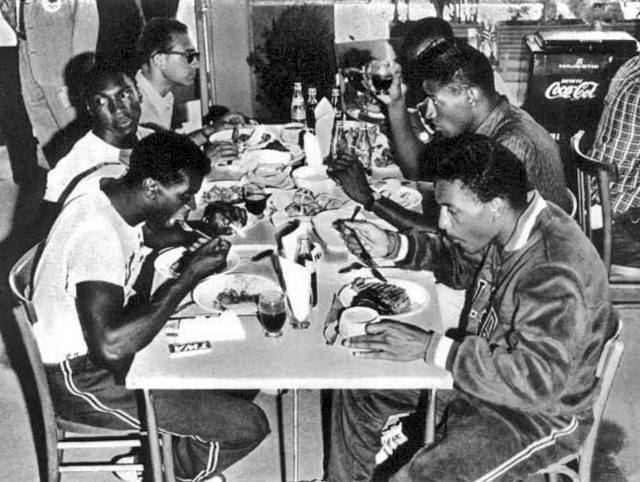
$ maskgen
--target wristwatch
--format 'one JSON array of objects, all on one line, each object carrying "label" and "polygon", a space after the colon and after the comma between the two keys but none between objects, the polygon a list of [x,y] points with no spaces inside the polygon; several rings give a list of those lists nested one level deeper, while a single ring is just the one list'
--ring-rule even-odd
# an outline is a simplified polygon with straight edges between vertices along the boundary
[{"label": "wristwatch", "polygon": [[376,191],[372,191],[370,199],[363,205],[364,209],[368,211],[372,211],[373,208],[376,201],[377,201],[382,197],[380,193]]}]

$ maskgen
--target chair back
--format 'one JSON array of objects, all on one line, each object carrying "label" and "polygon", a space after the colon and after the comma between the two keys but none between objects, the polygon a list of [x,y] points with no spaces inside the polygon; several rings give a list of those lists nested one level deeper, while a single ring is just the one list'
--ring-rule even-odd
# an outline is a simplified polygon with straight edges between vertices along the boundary
[{"label": "chair back", "polygon": [[32,291],[32,284],[36,266],[44,245],[43,240],[32,247],[20,257],[10,270],[9,275],[9,286],[17,302],[25,308],[25,313],[31,323],[35,325],[36,319],[35,310],[31,301]]},{"label": "chair back", "polygon": [[[597,246],[609,275],[611,267],[612,233],[612,207],[610,193],[610,183],[618,179],[618,165],[598,161],[586,155],[581,148],[581,141],[585,134],[584,130],[579,130],[571,139],[571,148],[573,159],[577,172],[577,201],[578,205],[577,220],[587,237]],[[594,192],[598,192],[602,208],[601,211],[592,209],[592,200]],[[594,231],[602,226],[602,235],[601,239],[594,235]]]},{"label": "chair back", "polygon": [[610,339],[606,343],[601,354],[596,371],[596,376],[599,380],[600,390],[593,407],[593,424],[580,450],[579,473],[582,482],[588,482],[590,477],[595,448],[599,427],[603,417],[607,401],[614,383],[615,377],[619,368],[624,350],[624,344],[619,338],[624,323],[620,319],[617,333]]},{"label": "chair back", "polygon": [[27,407],[34,436],[40,476],[41,481],[58,481],[57,427],[55,414],[44,367],[38,346],[32,328],[32,320],[27,314],[25,304],[19,304],[13,311],[13,317],[14,325],[10,331],[14,339],[11,340],[13,353],[21,355],[19,361],[20,365],[17,369],[23,391],[31,396],[25,396]]}]

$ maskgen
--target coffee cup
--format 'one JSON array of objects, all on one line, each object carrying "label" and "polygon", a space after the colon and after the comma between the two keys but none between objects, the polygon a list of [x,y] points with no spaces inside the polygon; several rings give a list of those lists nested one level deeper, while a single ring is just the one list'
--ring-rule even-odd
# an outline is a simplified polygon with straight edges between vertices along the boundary
[{"label": "coffee cup", "polygon": [[291,144],[299,145],[300,141],[299,137],[301,132],[305,128],[304,124],[300,123],[288,123],[283,126],[280,132],[280,136],[283,142]]},{"label": "coffee cup", "polygon": [[345,339],[350,337],[363,335],[366,334],[366,325],[370,323],[374,323],[379,321],[379,315],[374,309],[366,307],[351,307],[344,310],[340,316],[339,325],[339,331],[342,338]]}]

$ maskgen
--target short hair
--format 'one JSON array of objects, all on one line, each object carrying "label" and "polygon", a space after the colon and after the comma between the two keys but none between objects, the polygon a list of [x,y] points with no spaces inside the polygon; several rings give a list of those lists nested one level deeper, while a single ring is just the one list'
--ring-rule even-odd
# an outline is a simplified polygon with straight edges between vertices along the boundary
[{"label": "short hair", "polygon": [[136,85],[135,79],[130,74],[112,67],[102,64],[97,64],[87,74],[84,80],[84,85],[82,91],[82,97],[86,104],[91,100],[92,96],[98,93],[106,85],[108,81],[117,81],[123,78],[127,78],[132,81],[133,85]]},{"label": "short hair", "polygon": [[454,31],[449,22],[441,18],[435,17],[425,17],[414,22],[409,28],[404,38],[402,46],[403,53],[408,60],[417,57],[437,44],[440,39],[453,42],[455,39]]},{"label": "short hair", "polygon": [[130,187],[135,186],[148,178],[154,179],[164,186],[170,186],[183,182],[185,174],[191,179],[198,178],[202,179],[209,171],[210,163],[205,154],[186,136],[169,131],[154,132],[140,141],[132,150],[129,168],[124,178],[125,184]]},{"label": "short hair", "polygon": [[142,64],[148,63],[151,58],[154,54],[167,51],[171,49],[174,34],[187,34],[188,30],[187,26],[176,19],[164,17],[154,17],[146,23],[139,37],[137,49],[141,65]]},{"label": "short hair", "polygon": [[436,182],[440,180],[452,182],[458,179],[467,188],[477,196],[482,203],[486,203],[497,197],[507,200],[514,209],[523,209],[527,203],[528,184],[526,170],[522,161],[508,149],[490,138],[477,134],[464,134],[454,138],[442,138],[435,146],[440,156],[436,166],[435,178]]},{"label": "short hair", "polygon": [[460,88],[467,87],[478,87],[484,92],[491,95],[496,93],[495,89],[493,68],[489,60],[483,53],[471,46],[452,43],[447,43],[434,48],[428,56],[420,56],[412,62],[410,67],[414,75],[420,78],[423,84],[427,82],[432,82],[442,86],[452,86]]}]

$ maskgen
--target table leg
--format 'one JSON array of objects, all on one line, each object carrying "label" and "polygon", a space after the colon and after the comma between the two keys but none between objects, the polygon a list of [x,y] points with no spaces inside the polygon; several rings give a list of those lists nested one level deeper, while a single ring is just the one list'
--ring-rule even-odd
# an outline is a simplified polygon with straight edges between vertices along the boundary
[{"label": "table leg", "polygon": [[149,389],[143,389],[146,416],[147,420],[147,429],[149,444],[149,450],[152,472],[152,476],[151,480],[154,482],[162,482],[163,477],[159,438],[157,422],[154,404],[152,395]]},{"label": "table leg", "polygon": [[435,425],[436,403],[437,403],[436,398],[437,390],[433,389],[429,391],[429,395],[427,404],[426,415],[424,440],[426,445],[433,443],[435,439]]},{"label": "table leg", "polygon": [[298,420],[298,392],[296,388],[293,391],[293,482],[298,482]]}]

